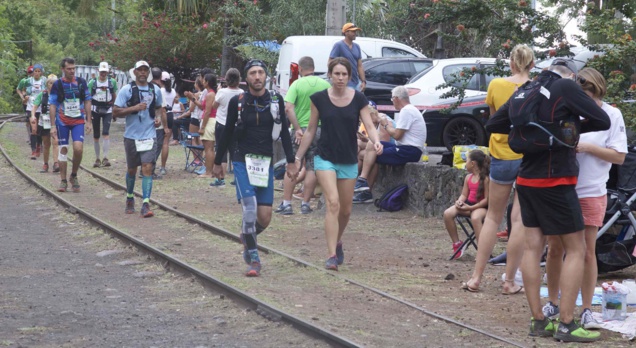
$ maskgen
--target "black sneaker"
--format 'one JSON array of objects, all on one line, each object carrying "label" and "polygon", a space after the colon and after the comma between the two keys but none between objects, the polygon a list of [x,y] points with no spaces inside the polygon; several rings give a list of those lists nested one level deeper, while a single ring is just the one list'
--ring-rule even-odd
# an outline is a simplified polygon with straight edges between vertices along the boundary
[{"label": "black sneaker", "polygon": [[531,317],[531,320],[529,336],[538,337],[552,337],[556,329],[556,325],[554,321],[547,317],[542,320],[537,320]]},{"label": "black sneaker", "polygon": [[353,204],[372,203],[373,201],[373,196],[371,192],[372,191],[367,190],[355,193],[353,199]]},{"label": "black sneaker", "polygon": [[301,204],[301,214],[309,214],[313,212],[313,210],[310,206],[309,204]]},{"label": "black sneaker", "polygon": [[577,321],[572,320],[572,322],[568,324],[561,322],[559,323],[555,334],[554,335],[554,339],[563,342],[594,342],[600,339],[600,332],[596,332],[588,331],[575,322]]}]

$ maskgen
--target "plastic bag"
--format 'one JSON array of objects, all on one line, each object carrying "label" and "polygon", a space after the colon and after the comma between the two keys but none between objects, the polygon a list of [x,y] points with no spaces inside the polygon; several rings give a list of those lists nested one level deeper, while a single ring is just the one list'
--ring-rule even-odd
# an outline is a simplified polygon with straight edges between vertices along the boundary
[{"label": "plastic bag", "polygon": [[453,167],[460,169],[465,169],[465,165],[467,160],[468,153],[473,150],[478,149],[484,152],[488,157],[489,151],[488,147],[473,145],[454,145],[453,148]]}]

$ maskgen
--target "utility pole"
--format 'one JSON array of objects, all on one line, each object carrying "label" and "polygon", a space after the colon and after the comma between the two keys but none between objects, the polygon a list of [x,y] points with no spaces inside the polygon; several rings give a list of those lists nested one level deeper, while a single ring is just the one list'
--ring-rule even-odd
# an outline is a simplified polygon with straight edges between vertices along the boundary
[{"label": "utility pole", "polygon": [[342,34],[342,27],[346,22],[346,11],[347,9],[346,0],[327,0],[326,19],[326,24],[325,35],[334,35],[338,36]]}]

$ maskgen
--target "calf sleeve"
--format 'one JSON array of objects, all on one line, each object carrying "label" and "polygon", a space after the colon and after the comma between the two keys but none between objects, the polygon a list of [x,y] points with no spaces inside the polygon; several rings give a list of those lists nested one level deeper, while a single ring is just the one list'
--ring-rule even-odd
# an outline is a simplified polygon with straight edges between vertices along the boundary
[{"label": "calf sleeve", "polygon": [[143,202],[145,203],[149,203],[150,196],[151,194],[153,181],[153,177],[151,176],[143,176],[142,181],[142,194]]},{"label": "calf sleeve", "polygon": [[134,196],[134,191],[135,179],[135,175],[131,175],[128,173],[126,173],[126,184],[127,198],[133,198]]},{"label": "calf sleeve", "polygon": [[109,151],[110,147],[110,139],[103,138],[103,158],[108,158]]},{"label": "calf sleeve", "polygon": [[100,158],[100,145],[99,140],[98,140],[94,142],[94,148],[97,160],[98,159]]},{"label": "calf sleeve", "polygon": [[242,231],[243,237],[246,243],[248,250],[253,250],[257,249],[256,234],[257,203],[256,196],[246,197],[241,199],[241,203],[243,212],[242,225]]}]

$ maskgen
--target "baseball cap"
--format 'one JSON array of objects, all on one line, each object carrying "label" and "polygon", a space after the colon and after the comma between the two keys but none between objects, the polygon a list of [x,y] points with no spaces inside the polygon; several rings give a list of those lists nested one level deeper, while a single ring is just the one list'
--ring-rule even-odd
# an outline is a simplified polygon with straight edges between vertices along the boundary
[{"label": "baseball cap", "polygon": [[245,64],[244,71],[245,76],[247,76],[247,72],[253,67],[257,66],[262,67],[265,71],[267,74],[267,67],[263,61],[261,61],[263,60],[253,59],[249,61]]},{"label": "baseball cap", "polygon": [[564,66],[574,73],[574,74],[578,74],[578,69],[575,63],[572,59],[558,58],[556,58],[551,64],[551,66],[560,65],[560,66]]},{"label": "baseball cap", "polygon": [[107,62],[101,62],[99,65],[98,71],[102,72],[103,71],[108,72],[109,70],[109,66]]},{"label": "baseball cap", "polygon": [[44,70],[42,65],[40,64],[37,64],[33,65],[33,70],[38,69],[40,69],[41,72],[45,71]]},{"label": "baseball cap", "polygon": [[372,107],[372,108],[377,110],[377,105],[374,101],[370,100],[369,101],[369,106]]},{"label": "baseball cap", "polygon": [[168,72],[164,71],[161,74],[161,79],[162,81],[166,81],[170,80],[170,74]]},{"label": "baseball cap", "polygon": [[346,23],[342,28],[342,33],[344,33],[348,31],[358,31],[363,30],[355,25],[356,24],[350,23]]},{"label": "baseball cap", "polygon": [[150,70],[150,65],[145,61],[141,60],[141,61],[136,62],[134,68],[135,70],[143,66],[148,67]]},{"label": "baseball cap", "polygon": [[34,69],[34,68],[32,65],[27,68],[27,73],[32,73]]}]

